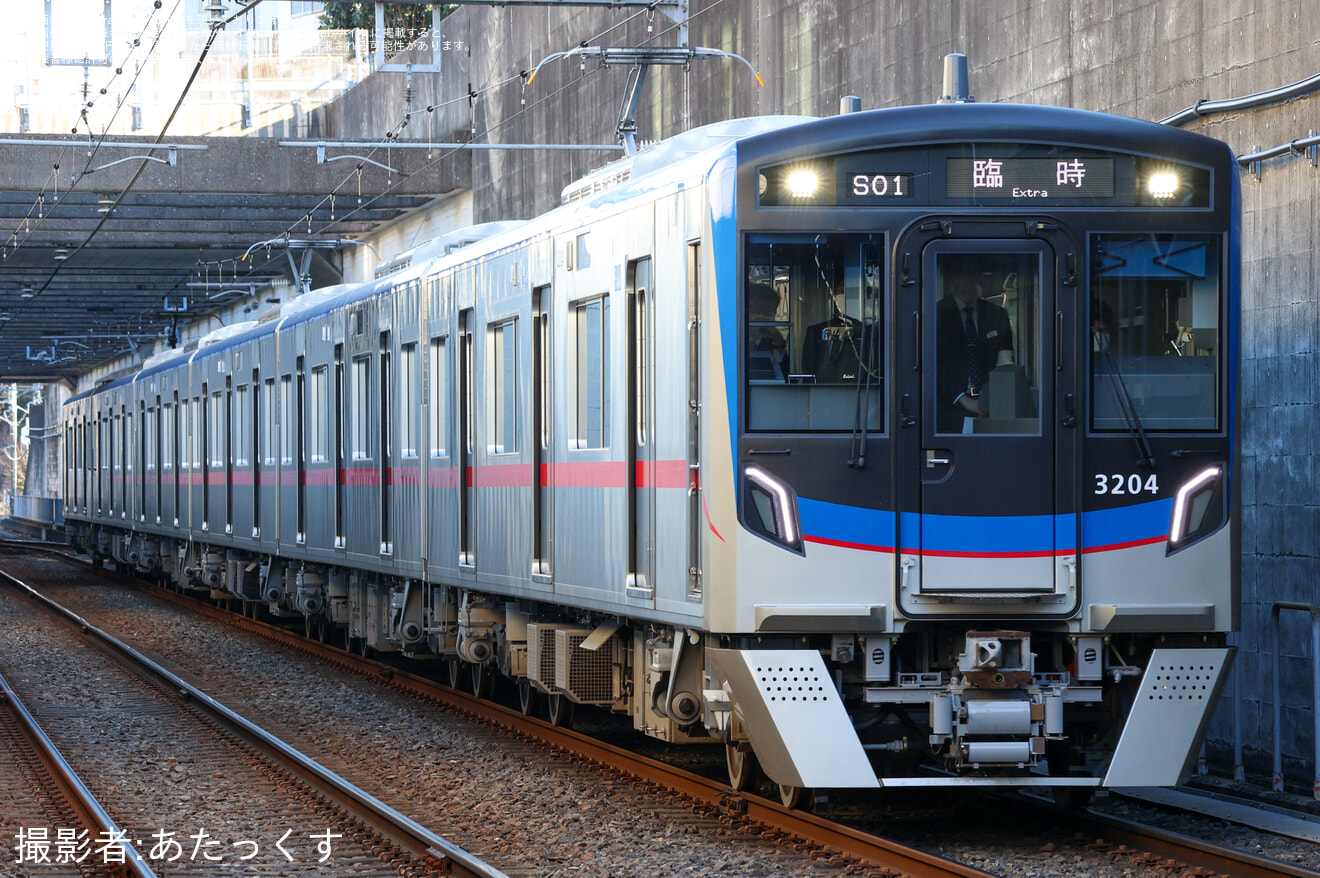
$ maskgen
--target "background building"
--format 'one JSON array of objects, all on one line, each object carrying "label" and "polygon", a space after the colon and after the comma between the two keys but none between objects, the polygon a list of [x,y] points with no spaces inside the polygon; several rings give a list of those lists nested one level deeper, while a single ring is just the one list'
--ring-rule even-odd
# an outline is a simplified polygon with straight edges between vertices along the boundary
[{"label": "background building", "polygon": [[[68,133],[77,125],[81,133],[156,134],[165,123],[210,34],[208,5],[204,0],[171,0],[157,9],[151,0],[29,0],[8,5],[0,41],[0,118],[9,132]],[[318,31],[322,2],[280,2],[263,3],[228,25],[217,37],[184,107],[169,128],[173,135],[240,135],[261,127],[280,126],[294,134],[306,112],[345,92],[370,73],[366,31]],[[228,1],[226,17],[240,7]]]}]

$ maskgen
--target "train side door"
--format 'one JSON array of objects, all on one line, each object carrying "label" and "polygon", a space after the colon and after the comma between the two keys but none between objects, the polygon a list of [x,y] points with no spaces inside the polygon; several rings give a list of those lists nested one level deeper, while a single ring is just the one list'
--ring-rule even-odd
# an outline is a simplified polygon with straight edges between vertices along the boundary
[{"label": "train side door", "polygon": [[544,285],[533,288],[532,312],[533,426],[532,432],[533,542],[532,576],[534,582],[545,586],[553,583],[554,532],[553,435],[552,403],[551,338],[550,316],[552,306],[551,287]]},{"label": "train side door", "polygon": [[1076,582],[1076,508],[1073,469],[1075,430],[1071,428],[1075,354],[1070,340],[1075,319],[1069,296],[1060,296],[1060,274],[1054,248],[1046,240],[1015,238],[954,239],[945,235],[920,248],[920,283],[905,299],[920,330],[913,356],[903,415],[906,424],[919,427],[919,443],[905,441],[905,470],[913,466],[919,475],[910,482],[908,511],[915,499],[918,515],[904,515],[900,563],[910,600],[964,598],[975,600],[1054,596],[1040,607],[1053,613]]},{"label": "train side door", "polygon": [[628,491],[628,572],[626,591],[632,598],[655,599],[655,445],[653,431],[653,408],[654,386],[652,351],[652,263],[649,257],[628,263],[628,397],[627,401],[629,430],[626,479]]}]

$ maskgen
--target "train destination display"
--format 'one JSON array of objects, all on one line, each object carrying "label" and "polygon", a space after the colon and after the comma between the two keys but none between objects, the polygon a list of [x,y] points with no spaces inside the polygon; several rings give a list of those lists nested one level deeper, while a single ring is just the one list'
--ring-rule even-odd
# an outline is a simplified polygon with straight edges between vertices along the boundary
[{"label": "train destination display", "polygon": [[1114,194],[1114,163],[1112,158],[1087,157],[1014,158],[947,158],[946,163],[946,196],[953,198],[974,198],[997,197],[1018,199],[1031,198],[1112,198]]}]

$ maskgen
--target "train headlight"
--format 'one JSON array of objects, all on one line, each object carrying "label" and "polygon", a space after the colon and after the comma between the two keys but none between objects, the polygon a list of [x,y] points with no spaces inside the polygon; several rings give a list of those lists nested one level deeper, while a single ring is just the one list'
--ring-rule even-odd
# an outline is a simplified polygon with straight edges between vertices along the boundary
[{"label": "train headlight", "polygon": [[1224,520],[1223,465],[1214,465],[1203,470],[1182,486],[1176,494],[1170,526],[1168,549],[1171,553],[1187,546],[1218,529]]},{"label": "train headlight", "polygon": [[803,552],[802,536],[795,493],[788,485],[756,464],[747,464],[744,469],[742,520],[749,530],[786,548],[799,553]]},{"label": "train headlight", "polygon": [[816,196],[819,186],[819,177],[814,171],[806,170],[797,170],[788,174],[786,182],[789,195],[795,199],[810,199]]},{"label": "train headlight", "polygon": [[1163,200],[1174,197],[1179,191],[1181,187],[1181,181],[1176,173],[1165,171],[1152,173],[1148,179],[1147,187],[1149,193],[1154,199]]}]

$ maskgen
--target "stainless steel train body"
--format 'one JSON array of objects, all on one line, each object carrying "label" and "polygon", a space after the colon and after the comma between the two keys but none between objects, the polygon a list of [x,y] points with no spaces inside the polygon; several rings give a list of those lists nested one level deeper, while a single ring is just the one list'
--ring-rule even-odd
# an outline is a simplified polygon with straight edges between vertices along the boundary
[{"label": "stainless steel train body", "polygon": [[886,110],[824,119],[745,120],[701,129],[609,166],[568,188],[559,210],[448,252],[460,234],[412,252],[377,282],[312,293],[271,321],[238,328],[69,401],[66,519],[93,554],[305,622],[308,632],[364,648],[443,658],[480,688],[497,672],[518,682],[527,710],[543,692],[557,721],[577,702],[629,713],[638,729],[667,740],[724,742],[734,785],[750,783],[758,763],[790,798],[805,788],[930,784],[1115,785],[1174,783],[1189,764],[1231,657],[1225,636],[1237,627],[1237,174],[1227,147],[1197,135],[1121,118],[1042,107],[959,105]]}]

